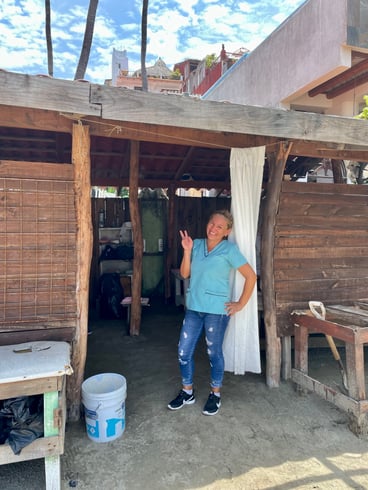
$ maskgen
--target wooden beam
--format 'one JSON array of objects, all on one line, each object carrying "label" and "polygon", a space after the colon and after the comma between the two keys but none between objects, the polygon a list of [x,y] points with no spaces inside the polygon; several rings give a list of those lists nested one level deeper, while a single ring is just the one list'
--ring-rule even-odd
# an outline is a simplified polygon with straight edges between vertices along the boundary
[{"label": "wooden beam", "polygon": [[360,75],[350,80],[349,80],[342,84],[337,86],[329,91],[328,91],[326,95],[327,99],[332,99],[350,90],[352,90],[364,84],[368,81],[368,73],[364,73]]},{"label": "wooden beam", "polygon": [[343,144],[350,144],[367,146],[368,136],[368,128],[366,122],[353,118],[330,116],[320,114],[289,111],[267,107],[249,106],[216,102],[183,97],[149,93],[143,93],[130,90],[117,91],[114,87],[91,85],[91,102],[102,105],[102,112],[105,119],[171,126],[211,131],[219,131],[242,134],[274,137],[286,139],[300,139],[312,141],[339,142]]},{"label": "wooden beam", "polygon": [[[211,181],[207,180],[199,181],[175,181],[168,179],[143,179],[139,178],[138,187],[163,188],[167,188],[172,185],[176,188],[186,188],[184,189],[194,188],[198,189],[203,188],[215,188],[230,189],[231,186],[230,181]],[[92,179],[91,185],[105,187],[103,186],[130,187],[130,180],[127,178],[98,177]]]},{"label": "wooden beam", "polygon": [[275,237],[276,216],[278,212],[281,186],[286,162],[291,149],[291,144],[287,145],[280,144],[277,155],[274,153],[267,154],[269,166],[269,177],[265,205],[263,213],[262,226],[262,238],[261,251],[262,261],[261,266],[263,309],[266,334],[266,350],[267,354],[266,377],[266,382],[269,387],[278,387],[280,382],[281,366],[281,346],[280,339],[277,335],[276,306],[275,290],[274,285],[274,265],[273,260]]},{"label": "wooden beam", "polygon": [[345,145],[332,145],[321,142],[312,142],[314,143],[296,140],[293,144],[291,152],[292,156],[302,156],[318,158],[331,158],[345,160],[361,161],[364,162],[368,161],[368,148],[361,147],[357,148],[345,147]]},{"label": "wooden beam", "polygon": [[130,162],[129,195],[129,204],[130,216],[132,224],[132,231],[134,239],[134,256],[133,267],[132,290],[132,299],[130,321],[130,335],[139,335],[140,331],[141,315],[141,290],[142,276],[143,254],[143,242],[141,221],[139,209],[138,191],[139,171],[139,142],[135,141],[131,141]]},{"label": "wooden beam", "polygon": [[57,131],[61,133],[72,133],[72,127],[73,123],[77,122],[77,118],[66,117],[62,116],[59,112],[55,112],[42,109],[32,108],[18,107],[7,105],[0,105],[0,126],[15,128],[38,130]]},{"label": "wooden beam", "polygon": [[79,118],[98,116],[101,122],[115,121],[141,123],[196,130],[258,136],[273,137],[283,139],[301,139],[307,141],[318,141],[367,146],[368,136],[368,128],[366,122],[358,119],[292,111],[267,107],[249,106],[211,101],[173,95],[146,93],[106,86],[4,72],[0,72],[0,104],[4,105],[49,110]]},{"label": "wooden beam", "polygon": [[[109,137],[117,139],[124,139],[185,145],[207,148],[251,147],[266,145],[270,152],[279,139],[273,137],[230,133],[222,131],[215,132],[150,124],[127,122],[122,125],[120,121],[110,120],[101,125],[101,118],[87,117],[85,122],[89,124],[91,136]],[[0,106],[0,126],[16,128],[53,131],[61,133],[72,133],[72,124],[78,120],[76,116],[39,109],[24,108],[9,106]],[[333,143],[328,143],[320,141],[306,141],[302,139],[293,141],[292,154],[296,156],[306,156],[318,158],[332,158],[359,161],[368,161],[368,147],[364,145],[353,147],[341,144],[339,140]]]},{"label": "wooden beam", "polygon": [[46,76],[36,76],[0,71],[0,104],[6,104],[12,106],[33,108],[37,108],[72,114],[89,115],[96,115],[101,116],[101,105],[90,102],[90,84],[81,82],[56,79]]},{"label": "wooden beam", "polygon": [[359,63],[332,78],[312,89],[308,93],[309,97],[314,97],[320,94],[326,93],[340,85],[347,82],[351,81],[353,77],[357,76],[363,72],[368,70],[368,58]]},{"label": "wooden beam", "polygon": [[75,207],[77,218],[77,233],[76,237],[77,263],[76,279],[77,319],[76,329],[72,352],[72,364],[74,372],[68,384],[69,419],[75,421],[80,418],[80,389],[83,381],[87,350],[89,291],[89,282],[92,253],[93,239],[91,209],[90,192],[90,143],[89,128],[76,123],[73,127],[72,158],[75,174],[74,182],[75,198]]}]

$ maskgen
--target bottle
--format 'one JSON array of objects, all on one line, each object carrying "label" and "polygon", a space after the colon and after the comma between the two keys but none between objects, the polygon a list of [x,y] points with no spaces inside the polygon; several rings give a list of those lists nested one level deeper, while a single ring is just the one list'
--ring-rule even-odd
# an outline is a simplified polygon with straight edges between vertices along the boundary
[{"label": "bottle", "polygon": [[104,227],[105,216],[104,215],[104,210],[102,209],[100,209],[99,213],[99,217],[98,221],[99,225],[100,228]]}]

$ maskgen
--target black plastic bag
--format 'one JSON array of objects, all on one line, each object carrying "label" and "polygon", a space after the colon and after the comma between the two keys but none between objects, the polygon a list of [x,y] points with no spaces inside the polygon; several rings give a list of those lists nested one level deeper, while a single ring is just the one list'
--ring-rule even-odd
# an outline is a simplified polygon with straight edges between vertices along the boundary
[{"label": "black plastic bag", "polygon": [[126,244],[116,246],[108,245],[107,244],[104,248],[99,258],[99,262],[107,260],[133,260],[134,256],[134,247]]},{"label": "black plastic bag", "polygon": [[20,454],[21,450],[36,439],[42,437],[44,433],[43,414],[43,395],[34,395],[7,399],[0,401],[0,444],[8,443],[15,455]]},{"label": "black plastic bag", "polygon": [[120,275],[117,273],[104,273],[100,278],[99,284],[100,294],[100,314],[101,318],[111,319],[114,318],[118,319],[122,317],[122,311],[121,302],[124,297],[124,291],[120,281]]}]

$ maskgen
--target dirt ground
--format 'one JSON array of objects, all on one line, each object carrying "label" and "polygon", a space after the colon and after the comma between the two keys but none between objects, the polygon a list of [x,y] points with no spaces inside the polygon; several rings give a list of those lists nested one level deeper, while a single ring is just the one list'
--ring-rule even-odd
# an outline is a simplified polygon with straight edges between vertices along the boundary
[{"label": "dirt ground", "polygon": [[[347,415],[327,402],[311,394],[299,396],[291,382],[282,382],[278,389],[270,389],[266,386],[264,374],[239,376],[226,372],[222,394],[222,407],[215,417],[202,416],[201,410],[208,395],[209,370],[203,342],[198,346],[196,358],[196,403],[175,412],[167,410],[167,403],[175,396],[180,384],[176,348],[183,312],[179,307],[157,304],[143,310],[141,336],[134,338],[128,336],[126,320],[102,321],[90,321],[86,378],[98,373],[117,372],[127,378],[126,429],[120,438],[107,443],[94,442],[87,437],[84,419],[77,423],[68,423],[66,428],[65,453],[61,458],[62,468],[62,488],[130,490],[197,490],[201,489],[222,490],[368,489],[368,438],[358,438],[349,430]],[[0,488],[6,490],[38,490],[45,488],[43,459],[0,466]],[[310,354],[310,372],[322,381],[340,384],[340,373],[328,349],[313,349]]]}]

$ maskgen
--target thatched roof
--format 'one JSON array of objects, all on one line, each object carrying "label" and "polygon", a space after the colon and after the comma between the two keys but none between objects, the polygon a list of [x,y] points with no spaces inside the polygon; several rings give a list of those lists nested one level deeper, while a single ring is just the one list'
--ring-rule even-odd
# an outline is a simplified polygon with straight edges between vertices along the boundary
[{"label": "thatched roof", "polygon": [[[151,77],[160,78],[169,78],[171,77],[173,73],[167,66],[164,61],[160,58],[158,58],[158,59],[153,66],[149,67],[146,68],[147,76]],[[134,76],[141,76],[141,70],[137,70],[134,74]]]}]

